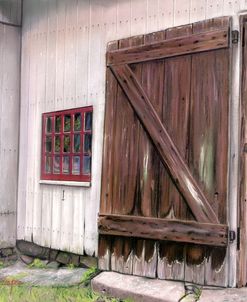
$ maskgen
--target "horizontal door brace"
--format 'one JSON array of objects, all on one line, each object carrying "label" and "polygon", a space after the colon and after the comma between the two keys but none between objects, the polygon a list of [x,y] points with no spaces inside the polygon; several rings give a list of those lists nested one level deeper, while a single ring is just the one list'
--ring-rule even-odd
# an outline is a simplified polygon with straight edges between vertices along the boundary
[{"label": "horizontal door brace", "polygon": [[151,43],[147,45],[132,47],[107,52],[107,66],[122,64],[126,64],[142,62],[166,58],[183,55],[197,53],[212,50],[225,48],[229,47],[229,32],[228,28],[226,29],[220,30],[197,34],[192,35],[178,38],[170,39],[159,42]]},{"label": "horizontal door brace", "polygon": [[144,238],[148,239],[181,242],[199,244],[214,246],[228,246],[228,226],[226,225],[206,223],[201,223],[193,221],[166,219],[146,217],[123,215],[116,215],[100,214],[99,217],[98,224],[99,234],[104,235],[108,235],[130,237]]}]

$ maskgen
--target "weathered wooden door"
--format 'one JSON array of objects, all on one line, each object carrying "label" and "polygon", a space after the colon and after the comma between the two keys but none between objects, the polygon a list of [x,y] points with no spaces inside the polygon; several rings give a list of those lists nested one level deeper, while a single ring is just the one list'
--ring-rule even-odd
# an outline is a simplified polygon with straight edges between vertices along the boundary
[{"label": "weathered wooden door", "polygon": [[141,36],[134,37],[113,42],[108,45],[107,60],[107,83],[102,188],[99,222],[99,265],[101,269],[107,269],[126,273],[166,279],[185,280],[203,284],[226,285],[227,264],[226,253],[228,242],[227,212],[228,132],[229,73],[230,59],[230,18],[219,18]]}]

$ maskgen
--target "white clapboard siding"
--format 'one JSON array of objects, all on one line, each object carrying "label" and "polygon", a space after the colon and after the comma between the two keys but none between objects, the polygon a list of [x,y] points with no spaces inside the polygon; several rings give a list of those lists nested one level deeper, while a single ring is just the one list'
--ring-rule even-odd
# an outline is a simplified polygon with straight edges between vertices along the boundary
[{"label": "white clapboard siding", "polygon": [[18,166],[18,154],[19,132],[19,114],[20,98],[19,94],[20,78],[20,28],[6,25],[0,24],[0,102],[0,165],[1,169],[0,188],[0,244],[0,248],[15,246],[16,236],[17,188]]},{"label": "white clapboard siding", "polygon": [[[214,17],[233,15],[247,7],[246,1],[242,0],[131,0],[44,0],[40,1],[24,0],[23,18],[22,57],[22,82],[21,105],[19,184],[18,197],[18,239],[33,240],[41,245],[82,254],[97,255],[97,218],[100,199],[103,133],[105,98],[105,58],[106,46],[109,41],[147,33]],[[41,116],[42,112],[78,107],[92,105],[94,109],[93,130],[93,146],[92,179],[91,187],[68,187],[39,184],[40,166]]]}]

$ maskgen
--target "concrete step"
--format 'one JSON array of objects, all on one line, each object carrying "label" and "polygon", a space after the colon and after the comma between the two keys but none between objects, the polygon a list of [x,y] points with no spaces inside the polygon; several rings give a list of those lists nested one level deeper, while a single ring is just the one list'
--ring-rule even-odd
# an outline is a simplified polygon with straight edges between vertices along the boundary
[{"label": "concrete step", "polygon": [[[230,288],[204,287],[197,286],[201,289],[201,295],[199,301],[194,293],[188,294],[185,298],[185,287],[183,282],[170,281],[154,279],[150,279],[141,277],[126,275],[114,272],[103,272],[92,280],[92,287],[94,291],[113,297],[124,299],[130,299],[135,302],[197,302],[195,301],[204,302],[247,302],[247,288],[243,288],[239,289],[235,288],[231,289]],[[193,289],[193,285],[187,287]]]}]

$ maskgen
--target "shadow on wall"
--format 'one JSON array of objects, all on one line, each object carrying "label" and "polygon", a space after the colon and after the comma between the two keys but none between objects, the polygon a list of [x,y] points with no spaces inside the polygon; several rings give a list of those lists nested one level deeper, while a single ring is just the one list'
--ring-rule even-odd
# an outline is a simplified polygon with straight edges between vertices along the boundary
[{"label": "shadow on wall", "polygon": [[16,25],[21,25],[22,13],[22,0],[1,0],[0,3],[0,21]]}]

